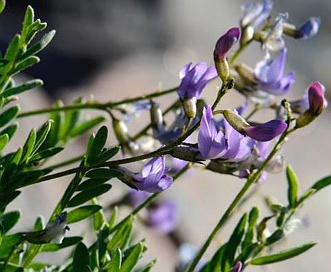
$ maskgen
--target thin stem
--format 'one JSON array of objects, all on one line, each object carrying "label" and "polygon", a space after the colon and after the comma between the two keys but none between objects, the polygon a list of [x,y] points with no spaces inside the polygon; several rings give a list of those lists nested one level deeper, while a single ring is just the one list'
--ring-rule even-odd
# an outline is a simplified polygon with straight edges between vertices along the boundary
[{"label": "thin stem", "polygon": [[246,182],[242,188],[231,203],[220,219],[218,223],[213,230],[196,256],[189,267],[187,272],[193,272],[196,266],[211,243],[212,241],[227,221],[237,206],[242,200],[246,193],[255,182],[257,182],[262,173],[273,157],[279,150],[285,141],[287,136],[293,131],[287,129],[281,136],[271,152],[260,168],[249,176]]},{"label": "thin stem", "polygon": [[124,104],[128,104],[136,102],[142,100],[153,98],[169,94],[176,91],[177,87],[163,91],[158,91],[151,94],[146,95],[138,96],[134,98],[126,99],[115,102],[100,103],[95,101],[90,101],[85,104],[70,105],[61,107],[47,108],[36,110],[34,111],[24,112],[18,115],[17,118],[21,118],[35,115],[52,113],[53,112],[66,111],[86,109],[105,110],[110,108],[114,108]]}]

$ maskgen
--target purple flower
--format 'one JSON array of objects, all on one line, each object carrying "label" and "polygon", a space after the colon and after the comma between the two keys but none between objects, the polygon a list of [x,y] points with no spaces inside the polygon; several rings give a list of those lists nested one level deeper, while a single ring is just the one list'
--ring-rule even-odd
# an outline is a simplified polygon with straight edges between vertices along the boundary
[{"label": "purple flower", "polygon": [[217,74],[216,70],[214,66],[209,66],[204,62],[199,62],[193,67],[191,67],[192,63],[186,64],[180,71],[179,77],[180,75],[181,82],[178,88],[178,95],[182,101],[194,98],[198,100],[201,96],[202,91],[210,80],[216,78]]},{"label": "purple flower", "polygon": [[223,132],[219,130],[216,126],[213,116],[212,110],[210,106],[203,109],[203,113],[200,125],[200,129],[198,135],[198,147],[200,151],[203,158],[206,159],[214,159],[222,156],[226,151],[227,146]]},{"label": "purple flower", "polygon": [[262,38],[263,42],[262,41],[263,48],[267,50],[267,52],[272,53],[278,52],[285,48],[285,42],[283,38],[283,34],[284,26],[288,18],[288,13],[280,13],[275,20],[274,24],[272,25],[270,29],[265,36],[265,37]]},{"label": "purple flower", "polygon": [[237,131],[224,119],[223,125],[224,133],[216,126],[216,122],[213,118],[212,110],[210,106],[206,107],[208,108],[204,108],[198,136],[198,146],[201,154],[204,159],[214,159],[218,158],[234,162],[243,161],[249,156],[254,145],[254,140],[248,137],[246,137]]},{"label": "purple flower", "polygon": [[297,39],[308,39],[312,37],[318,33],[319,27],[321,22],[320,18],[316,17],[310,17],[296,32],[294,37]]},{"label": "purple flower", "polygon": [[142,170],[140,174],[133,173],[126,169],[127,168],[119,167],[117,169],[123,173],[122,181],[132,188],[142,191],[150,192],[151,193],[160,192],[170,187],[173,181],[173,178],[165,173],[166,169],[165,164],[165,160],[164,155],[160,157],[156,157],[152,159],[147,163],[145,165]]},{"label": "purple flower", "polygon": [[260,2],[249,2],[242,5],[241,8],[243,11],[243,18],[241,19],[241,23],[242,27],[245,27],[249,25],[254,27],[254,28],[261,24],[263,21],[267,19],[270,14],[271,11],[273,6],[273,1],[271,0],[264,0]]},{"label": "purple flower", "polygon": [[238,27],[234,27],[230,29],[224,34],[224,35],[220,37],[216,43],[216,45],[214,51],[214,59],[219,61],[227,56],[228,53],[232,47],[236,44],[240,37],[240,30]]},{"label": "purple flower", "polygon": [[148,214],[146,220],[147,225],[151,227],[155,228],[161,232],[166,234],[171,232],[175,230],[176,226],[177,226],[178,220],[177,208],[174,202],[170,201],[166,201],[159,204],[157,204],[148,208]]},{"label": "purple flower", "polygon": [[286,130],[287,126],[287,124],[280,120],[275,119],[263,124],[255,126],[251,126],[243,128],[244,134],[258,141],[264,142],[269,141],[281,134]]},{"label": "purple flower", "polygon": [[291,72],[284,76],[284,68],[286,60],[287,49],[283,48],[274,59],[269,58],[271,57],[267,53],[267,57],[263,60],[257,63],[255,70],[255,75],[257,79],[258,83],[258,87],[262,90],[270,94],[279,96],[286,94],[294,82],[295,78],[295,73]]}]

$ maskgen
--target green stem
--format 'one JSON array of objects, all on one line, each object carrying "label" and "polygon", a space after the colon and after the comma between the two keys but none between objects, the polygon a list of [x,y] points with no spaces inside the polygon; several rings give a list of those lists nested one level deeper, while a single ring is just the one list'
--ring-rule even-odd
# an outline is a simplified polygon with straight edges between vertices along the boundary
[{"label": "green stem", "polygon": [[54,112],[65,111],[75,110],[86,109],[105,110],[110,108],[114,108],[124,104],[128,104],[136,102],[142,100],[149,99],[169,94],[176,91],[178,87],[177,87],[163,91],[158,91],[151,94],[139,96],[134,98],[126,99],[120,101],[114,102],[101,103],[94,101],[90,101],[85,104],[70,105],[61,107],[51,108],[46,108],[33,111],[26,112],[20,113],[17,117],[17,118],[21,118],[31,116],[42,114],[46,114]]},{"label": "green stem", "polygon": [[264,170],[274,156],[279,150],[285,141],[287,136],[293,131],[287,129],[281,136],[271,152],[260,168],[249,176],[246,182],[242,188],[238,193],[227,209],[224,213],[215,227],[194,259],[188,268],[187,272],[193,272],[196,266],[211,243],[212,241],[219,232],[230,217],[230,216],[252,185],[257,182],[261,175]]}]

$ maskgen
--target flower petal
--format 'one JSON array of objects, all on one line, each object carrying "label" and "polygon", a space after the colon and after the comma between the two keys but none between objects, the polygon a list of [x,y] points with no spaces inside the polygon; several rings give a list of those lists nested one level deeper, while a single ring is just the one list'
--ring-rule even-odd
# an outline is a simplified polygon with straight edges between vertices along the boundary
[{"label": "flower petal", "polygon": [[287,126],[287,124],[280,120],[272,120],[268,122],[260,125],[247,127],[243,129],[247,136],[251,137],[251,138],[262,142],[269,141],[281,134],[286,130]]}]

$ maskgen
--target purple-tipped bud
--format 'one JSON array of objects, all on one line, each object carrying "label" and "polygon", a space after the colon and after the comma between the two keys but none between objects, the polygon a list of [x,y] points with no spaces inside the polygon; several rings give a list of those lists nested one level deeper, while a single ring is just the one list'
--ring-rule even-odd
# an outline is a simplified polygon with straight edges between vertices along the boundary
[{"label": "purple-tipped bud", "polygon": [[223,58],[226,57],[231,48],[236,44],[240,37],[240,29],[237,27],[232,27],[234,28],[229,29],[224,35],[220,37],[216,43],[214,54],[215,59],[219,61]]},{"label": "purple-tipped bud", "polygon": [[242,268],[242,264],[239,260],[233,268],[232,268],[231,272],[240,272]]},{"label": "purple-tipped bud", "polygon": [[308,39],[314,36],[318,33],[320,24],[321,22],[320,18],[316,17],[310,17],[296,32],[296,34],[294,38],[299,39]]},{"label": "purple-tipped bud", "polygon": [[312,122],[315,118],[321,114],[326,104],[324,96],[324,87],[321,83],[317,82],[314,82],[309,86],[308,93],[309,108],[297,118],[296,123],[296,128],[300,128],[305,126]]},{"label": "purple-tipped bud", "polygon": [[323,111],[325,102],[324,95],[324,86],[320,84],[322,83],[317,82],[313,82],[309,87],[308,93],[309,105],[309,111],[310,111],[316,116],[318,116]]},{"label": "purple-tipped bud", "polygon": [[284,132],[285,131],[287,127],[286,123],[280,120],[272,120],[268,122],[260,125],[247,127],[243,129],[246,135],[255,140],[263,142],[269,141],[273,139]]}]

